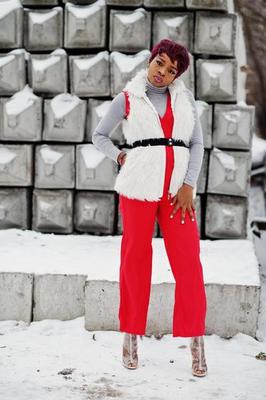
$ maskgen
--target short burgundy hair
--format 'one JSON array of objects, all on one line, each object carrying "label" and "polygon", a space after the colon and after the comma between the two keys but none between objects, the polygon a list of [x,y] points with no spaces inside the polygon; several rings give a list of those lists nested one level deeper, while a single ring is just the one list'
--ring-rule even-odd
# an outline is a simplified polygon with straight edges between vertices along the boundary
[{"label": "short burgundy hair", "polygon": [[152,49],[151,51],[151,55],[149,59],[149,63],[150,62],[159,54],[166,53],[173,63],[176,59],[177,61],[177,65],[178,69],[177,73],[175,77],[176,78],[180,75],[186,71],[190,63],[189,60],[189,55],[188,50],[184,46],[173,41],[169,39],[163,39],[155,45]]}]

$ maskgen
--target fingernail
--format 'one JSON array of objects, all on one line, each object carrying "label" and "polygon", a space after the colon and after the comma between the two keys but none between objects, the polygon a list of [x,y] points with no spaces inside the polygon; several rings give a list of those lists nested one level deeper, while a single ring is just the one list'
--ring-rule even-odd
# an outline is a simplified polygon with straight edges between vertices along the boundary
[{"label": "fingernail", "polygon": [[173,218],[173,215],[170,215],[170,218]]},{"label": "fingernail", "polygon": [[184,221],[182,219],[181,223],[184,224]]},{"label": "fingernail", "polygon": [[172,201],[170,204],[171,205],[173,205]]},{"label": "fingernail", "polygon": [[193,223],[194,222],[194,218],[192,218]]}]

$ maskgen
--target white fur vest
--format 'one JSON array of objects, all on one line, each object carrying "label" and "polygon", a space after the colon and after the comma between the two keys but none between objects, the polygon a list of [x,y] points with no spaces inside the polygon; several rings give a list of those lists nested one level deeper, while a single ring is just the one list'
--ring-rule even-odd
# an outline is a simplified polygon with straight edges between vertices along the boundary
[{"label": "white fur vest", "polygon": [[[166,151],[165,146],[151,146],[143,147],[139,146],[131,149],[127,149],[127,154],[126,159],[117,176],[114,187],[115,191],[130,198],[152,201],[159,201],[163,194],[166,159]],[[132,144],[136,140],[165,137],[163,131],[158,113],[146,94],[146,81],[148,70],[142,69],[128,82],[124,89],[128,92],[129,96],[130,110],[128,118],[123,120],[122,125],[123,133],[128,144]],[[187,89],[183,81],[178,77],[168,87],[171,99],[171,103],[174,119],[172,135],[173,139],[182,139],[188,146],[192,135],[195,122],[195,117],[191,103],[188,97]],[[174,166],[171,177],[170,186],[168,191],[173,197],[182,185],[187,171],[190,153],[188,148],[180,146],[173,146],[174,156]],[[193,199],[196,195],[196,186],[193,189]]]}]

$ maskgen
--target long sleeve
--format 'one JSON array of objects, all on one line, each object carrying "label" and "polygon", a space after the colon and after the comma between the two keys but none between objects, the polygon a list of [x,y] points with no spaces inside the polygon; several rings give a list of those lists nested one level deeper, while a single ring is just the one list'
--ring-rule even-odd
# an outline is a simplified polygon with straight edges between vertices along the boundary
[{"label": "long sleeve", "polygon": [[116,126],[123,120],[125,113],[125,97],[122,91],[119,94],[115,96],[111,103],[107,113],[105,115],[100,121],[95,129],[92,134],[92,142],[98,150],[99,150],[107,156],[117,162],[117,158],[121,151],[118,147],[114,145],[109,135]]},{"label": "long sleeve", "polygon": [[194,110],[195,116],[195,124],[192,137],[190,143],[190,156],[189,160],[188,169],[185,177],[184,182],[194,187],[196,185],[200,172],[202,164],[204,153],[203,134],[201,125],[197,111],[196,104],[193,94],[189,89],[188,91],[190,95],[190,100],[192,104]]}]

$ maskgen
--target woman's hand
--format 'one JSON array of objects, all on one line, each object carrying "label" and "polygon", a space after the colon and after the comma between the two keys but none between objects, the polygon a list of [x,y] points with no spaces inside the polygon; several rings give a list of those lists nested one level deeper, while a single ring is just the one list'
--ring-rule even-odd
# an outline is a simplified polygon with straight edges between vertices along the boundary
[{"label": "woman's hand", "polygon": [[183,183],[183,184],[176,194],[172,199],[171,205],[174,205],[174,208],[170,216],[172,219],[179,208],[180,207],[182,208],[181,219],[181,220],[182,225],[185,221],[185,216],[186,210],[188,210],[191,220],[194,221],[195,219],[194,217],[195,207],[193,199],[193,188],[192,186],[185,183]]},{"label": "woman's hand", "polygon": [[127,153],[125,151],[121,151],[118,156],[117,159],[117,160],[121,167],[125,162]]}]

